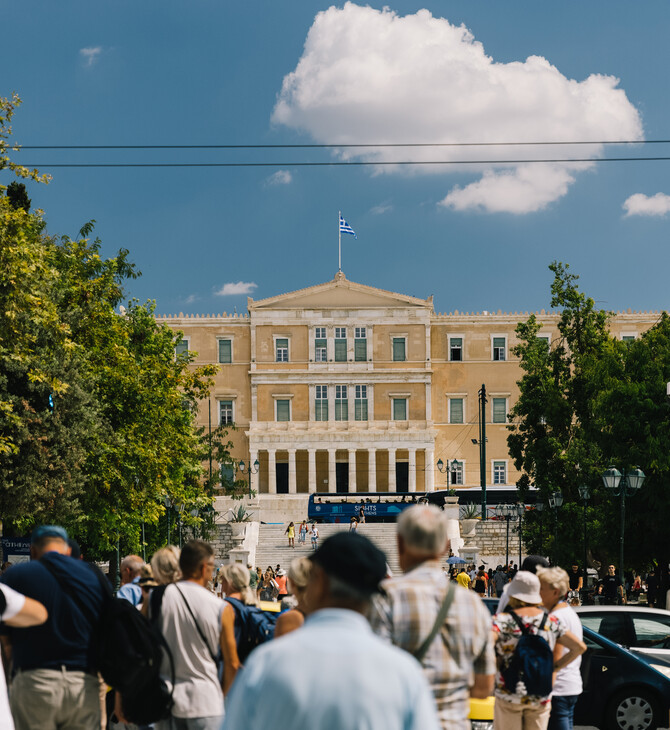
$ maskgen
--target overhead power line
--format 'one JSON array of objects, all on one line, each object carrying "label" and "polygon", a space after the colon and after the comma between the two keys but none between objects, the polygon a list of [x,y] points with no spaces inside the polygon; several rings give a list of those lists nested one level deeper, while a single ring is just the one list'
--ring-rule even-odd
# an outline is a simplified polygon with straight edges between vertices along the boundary
[{"label": "overhead power line", "polygon": [[669,161],[670,156],[657,156],[653,157],[618,157],[596,158],[565,158],[541,159],[537,158],[521,159],[454,160],[440,160],[418,161],[405,160],[391,161],[332,161],[298,162],[287,161],[279,162],[188,162],[98,163],[34,163],[20,162],[25,167],[42,169],[57,168],[228,168],[251,167],[329,167],[362,166],[462,165],[509,165],[543,163],[559,164],[564,163],[636,162],[645,161]]},{"label": "overhead power line", "polygon": [[670,143],[670,139],[656,139],[652,140],[615,140],[539,141],[477,142],[455,142],[397,143],[356,143],[348,144],[344,143],[304,144],[208,144],[162,145],[18,145],[17,150],[137,150],[168,149],[172,150],[183,149],[315,149],[360,148],[390,148],[453,147],[518,146],[590,145],[629,145],[666,144]]}]

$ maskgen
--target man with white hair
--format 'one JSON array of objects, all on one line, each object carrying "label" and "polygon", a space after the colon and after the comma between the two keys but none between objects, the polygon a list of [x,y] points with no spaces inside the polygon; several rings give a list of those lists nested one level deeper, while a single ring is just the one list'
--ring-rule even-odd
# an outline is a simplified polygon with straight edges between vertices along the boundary
[{"label": "man with white hair", "polygon": [[397,522],[397,537],[399,561],[405,575],[385,581],[382,585],[384,593],[374,601],[369,621],[378,635],[418,657],[436,701],[441,727],[453,730],[469,730],[469,697],[486,698],[492,693],[496,667],[490,614],[476,593],[453,586],[443,571],[440,562],[449,549],[446,517],[442,511],[431,505],[417,505],[404,510]]}]

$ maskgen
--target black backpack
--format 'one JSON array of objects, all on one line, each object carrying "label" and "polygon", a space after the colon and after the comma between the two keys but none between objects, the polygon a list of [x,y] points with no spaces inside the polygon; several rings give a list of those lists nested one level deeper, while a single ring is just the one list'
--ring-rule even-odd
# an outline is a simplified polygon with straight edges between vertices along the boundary
[{"label": "black backpack", "polygon": [[121,694],[123,711],[128,721],[138,724],[148,724],[168,717],[173,704],[172,692],[159,674],[164,651],[171,663],[174,686],[174,670],[171,653],[161,633],[136,607],[126,600],[113,597],[108,581],[96,566],[90,566],[100,582],[103,598],[100,614],[97,618],[84,603],[62,575],[58,574],[47,560],[39,560],[58,581],[59,585],[75,604],[92,627],[93,655],[95,667],[101,674],[105,682]]},{"label": "black backpack", "polygon": [[227,597],[226,599],[233,607],[236,614],[236,619],[239,619],[240,633],[237,644],[238,657],[243,664],[253,649],[273,638],[278,613],[266,612],[259,607],[247,605],[234,598]]},{"label": "black backpack", "polygon": [[552,690],[553,658],[553,651],[546,640],[539,632],[545,626],[548,616],[547,611],[543,614],[538,633],[533,633],[530,629],[513,610],[508,608],[507,612],[512,616],[522,632],[509,665],[501,673],[507,690],[514,693],[519,682],[525,685],[527,695],[532,695],[544,697],[550,694]]}]

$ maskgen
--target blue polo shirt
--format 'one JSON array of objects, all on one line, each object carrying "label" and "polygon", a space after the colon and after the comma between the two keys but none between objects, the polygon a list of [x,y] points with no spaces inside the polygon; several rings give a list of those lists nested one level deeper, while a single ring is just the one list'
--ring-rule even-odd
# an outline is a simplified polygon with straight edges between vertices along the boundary
[{"label": "blue polo shirt", "polygon": [[85,562],[54,552],[48,552],[42,557],[55,569],[58,579],[39,561],[17,564],[4,573],[0,581],[21,593],[40,602],[47,608],[49,616],[43,625],[27,628],[5,628],[5,633],[10,634],[13,650],[13,662],[15,670],[67,667],[71,669],[90,670],[95,669],[91,649],[92,627],[77,605],[60,586],[66,582],[95,617],[99,616],[103,600],[103,590],[94,567]]}]

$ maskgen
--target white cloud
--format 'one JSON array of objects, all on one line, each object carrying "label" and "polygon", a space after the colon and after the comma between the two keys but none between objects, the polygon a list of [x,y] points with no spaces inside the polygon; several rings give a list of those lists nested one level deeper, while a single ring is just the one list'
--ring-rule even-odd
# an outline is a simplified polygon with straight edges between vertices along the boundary
[{"label": "white cloud", "polygon": [[220,289],[213,293],[217,296],[229,296],[251,294],[258,284],[240,281],[236,283],[227,283]]},{"label": "white cloud", "polygon": [[292,183],[292,175],[290,171],[286,170],[279,170],[271,175],[266,179],[266,184],[271,185],[284,185]]},{"label": "white cloud", "polygon": [[639,193],[630,196],[623,204],[623,208],[626,212],[624,217],[635,216],[665,216],[670,210],[670,195],[659,193],[649,196]]},{"label": "white cloud", "polygon": [[[272,121],[307,133],[319,143],[494,142],[507,141],[636,140],[644,138],[640,116],[614,77],[594,74],[580,82],[567,78],[543,57],[535,56],[509,63],[495,62],[465,26],[455,26],[425,10],[403,17],[388,9],[378,10],[347,2],[343,8],[332,7],[317,14],[306,39],[304,51],[294,71],[285,76]],[[482,160],[482,165],[422,166],[413,167],[387,166],[374,169],[377,174],[424,174],[475,173],[482,178],[464,188],[455,188],[443,199],[443,204],[462,210],[469,208],[487,211],[533,212],[564,196],[577,173],[591,163],[493,166],[485,160],[565,157],[596,158],[602,154],[602,144],[585,146],[537,147],[476,147],[349,149],[335,152],[342,159],[365,159],[383,162],[398,160]]]},{"label": "white cloud", "polygon": [[199,297],[198,296],[194,294],[190,294],[185,298],[184,303],[187,304],[191,304],[197,301],[198,301]]},{"label": "white cloud", "polygon": [[102,52],[102,47],[98,46],[99,47],[93,47],[83,48],[79,50],[80,55],[83,59],[86,66],[89,67],[95,64],[98,60]]},{"label": "white cloud", "polygon": [[393,206],[389,203],[385,202],[375,206],[371,208],[369,212],[373,215],[382,215],[393,210]]}]

